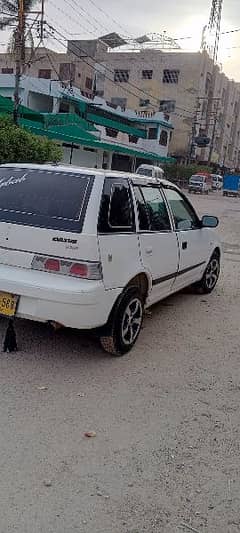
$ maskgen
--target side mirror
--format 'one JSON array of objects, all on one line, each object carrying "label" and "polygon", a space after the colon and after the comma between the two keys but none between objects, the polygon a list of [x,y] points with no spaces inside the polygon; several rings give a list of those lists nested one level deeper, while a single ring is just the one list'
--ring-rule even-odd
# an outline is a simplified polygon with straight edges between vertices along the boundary
[{"label": "side mirror", "polygon": [[201,221],[202,227],[212,228],[216,228],[217,227],[219,223],[219,219],[217,217],[213,216],[210,216],[207,215],[203,216]]}]

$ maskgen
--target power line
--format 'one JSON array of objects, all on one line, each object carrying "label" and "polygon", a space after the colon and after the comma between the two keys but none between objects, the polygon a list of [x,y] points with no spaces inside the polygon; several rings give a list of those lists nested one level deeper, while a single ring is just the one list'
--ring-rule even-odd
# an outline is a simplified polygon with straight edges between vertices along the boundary
[{"label": "power line", "polygon": [[108,28],[107,28],[92,15],[81,6],[81,4],[80,4],[74,0],[72,0],[73,4],[77,6],[78,9],[76,9],[70,4],[69,0],[65,0],[72,9],[73,9],[77,14],[79,9],[86,15],[87,15],[88,18],[91,17],[91,19],[95,21],[99,26],[100,27],[104,29],[104,31],[109,31]]},{"label": "power line", "polygon": [[[57,6],[55,3],[50,0],[49,0],[49,4],[50,3],[54,6],[57,11],[63,14],[65,19],[69,19],[71,21],[76,25],[84,30],[85,33],[88,33],[96,37],[96,34],[92,31],[84,26],[79,22],[76,19],[76,17],[74,18],[68,13],[64,11],[61,7]],[[97,29],[96,27],[96,31],[98,31]],[[87,23],[90,24],[90,22]],[[66,29],[65,30],[66,32]]]},{"label": "power line", "polygon": [[[144,90],[138,87],[134,84],[128,81],[127,85],[134,88],[134,89],[155,101],[159,106],[160,100]],[[88,54],[89,53],[78,45],[75,50],[79,51],[85,54],[85,55],[93,60],[95,65],[99,65],[102,69],[103,65],[98,62],[95,58]],[[78,57],[92,68],[94,68],[92,64],[86,61],[86,59],[74,52],[71,46],[71,53],[77,57]],[[48,24],[49,28],[59,34],[62,39],[67,40],[65,36],[60,32],[53,27]],[[136,97],[139,98],[139,94],[134,93],[127,88],[128,87],[123,87],[123,90]],[[176,109],[186,112],[192,115],[192,111],[176,106]],[[116,87],[116,82],[109,77],[105,73],[105,78],[109,80]],[[114,75],[114,71],[104,65],[104,69]],[[67,48],[66,44],[61,41],[53,36],[53,38],[61,44],[66,48]],[[156,111],[156,106],[150,103],[148,104],[152,106]]]},{"label": "power line", "polygon": [[111,15],[102,8],[95,3],[94,0],[88,0],[96,9],[109,19],[116,25],[121,28],[124,32],[126,31],[121,24],[114,19]]}]

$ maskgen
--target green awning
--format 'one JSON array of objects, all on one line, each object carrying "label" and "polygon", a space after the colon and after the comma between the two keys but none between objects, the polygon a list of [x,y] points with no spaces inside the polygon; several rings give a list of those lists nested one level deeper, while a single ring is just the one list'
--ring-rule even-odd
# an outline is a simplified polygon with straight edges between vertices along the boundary
[{"label": "green awning", "polygon": [[147,138],[147,134],[146,130],[134,127],[130,125],[124,123],[120,121],[113,120],[97,114],[91,113],[87,113],[87,119],[95,124],[110,128],[141,138]]},{"label": "green awning", "polygon": [[82,145],[96,149],[108,151],[153,161],[166,162],[174,162],[174,159],[167,157],[163,157],[158,154],[135,149],[131,147],[119,145],[119,144],[105,142],[97,139],[94,135],[81,128],[76,125],[54,126],[47,129],[39,127],[39,124],[25,119],[21,119],[21,125],[27,128],[33,133],[66,143]]},{"label": "green awning", "polygon": [[78,144],[82,144],[83,141],[90,141],[94,140],[94,136],[88,131],[82,127],[82,128],[77,124],[71,124],[53,125],[48,128],[41,127],[38,123],[24,119],[20,119],[20,124],[32,132],[38,135],[45,136],[52,139],[60,140],[63,142]]},{"label": "green awning", "polygon": [[[152,161],[166,162],[170,163],[176,161],[172,158],[166,157],[162,157],[157,154],[139,150],[133,147],[124,146],[116,143],[111,143],[99,140],[93,133],[98,131],[95,127],[86,120],[75,114],[63,114],[39,113],[31,110],[23,106],[19,106],[20,124],[31,132],[54,140],[58,140],[64,143],[75,144],[93,148],[135,157]],[[11,114],[13,113],[14,104],[13,101],[0,95],[0,113]],[[139,130],[131,127],[126,124],[122,124],[124,129],[128,128],[128,133],[139,137],[139,131],[144,134],[144,130]],[[108,121],[109,127],[115,127],[121,131],[121,124],[110,120],[103,117],[104,122]]]},{"label": "green awning", "polygon": [[[14,103],[12,99],[4,97],[0,94],[0,113],[9,114],[13,114],[14,107]],[[41,113],[36,112],[22,105],[19,105],[19,116],[22,117],[27,117],[29,120],[40,121]]]}]

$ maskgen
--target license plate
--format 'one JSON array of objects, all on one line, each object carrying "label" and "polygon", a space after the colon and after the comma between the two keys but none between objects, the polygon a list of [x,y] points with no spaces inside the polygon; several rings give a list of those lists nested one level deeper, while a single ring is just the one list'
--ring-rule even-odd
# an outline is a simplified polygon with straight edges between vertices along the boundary
[{"label": "license plate", "polygon": [[0,292],[0,315],[9,316],[7,317],[12,317],[16,314],[17,305],[19,297],[15,295],[8,293]]}]

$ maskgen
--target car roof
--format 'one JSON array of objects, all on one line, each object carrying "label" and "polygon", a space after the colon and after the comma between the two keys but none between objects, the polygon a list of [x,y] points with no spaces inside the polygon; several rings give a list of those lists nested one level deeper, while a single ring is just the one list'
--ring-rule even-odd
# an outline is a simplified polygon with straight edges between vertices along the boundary
[{"label": "car roof", "polygon": [[178,187],[173,183],[163,178],[155,178],[151,177],[123,171],[109,170],[75,166],[73,165],[48,163],[44,164],[20,163],[9,163],[0,165],[0,168],[11,168],[34,169],[38,169],[57,172],[64,172],[84,174],[89,174],[93,176],[98,176],[115,178],[119,177],[129,179],[135,184],[154,184],[158,183],[166,186],[170,186],[178,189]]}]

